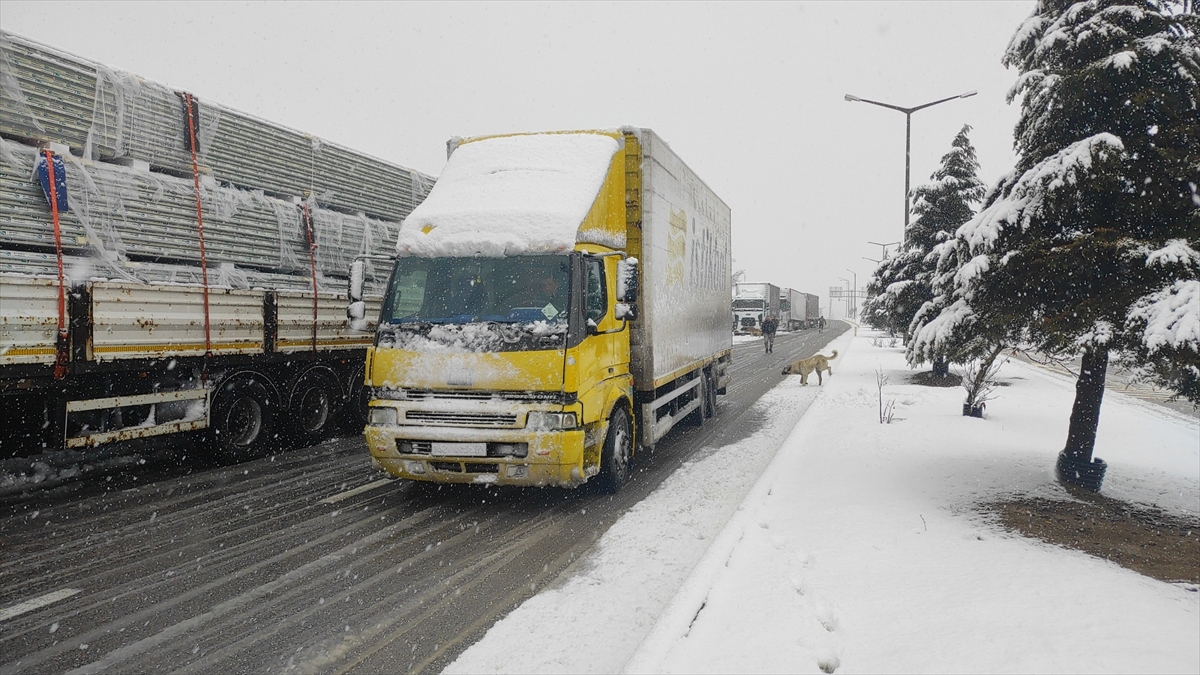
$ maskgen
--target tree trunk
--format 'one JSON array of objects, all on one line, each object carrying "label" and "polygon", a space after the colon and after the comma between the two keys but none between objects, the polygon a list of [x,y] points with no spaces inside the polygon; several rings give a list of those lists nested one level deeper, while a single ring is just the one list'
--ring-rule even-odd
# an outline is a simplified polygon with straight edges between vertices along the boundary
[{"label": "tree trunk", "polygon": [[941,377],[947,377],[949,374],[949,364],[941,355],[934,358],[932,366],[932,372],[934,376]]},{"label": "tree trunk", "polygon": [[999,346],[994,349],[992,353],[983,359],[978,365],[978,369],[973,380],[971,380],[971,385],[968,389],[968,403],[973,406],[977,405],[976,400],[980,393],[983,389],[995,360],[1003,352],[1003,346]]},{"label": "tree trunk", "polygon": [[1067,442],[1062,454],[1080,461],[1091,461],[1095,440],[1103,394],[1109,354],[1107,347],[1093,347],[1084,352],[1079,376],[1076,386],[1076,393],[1071,414]]}]

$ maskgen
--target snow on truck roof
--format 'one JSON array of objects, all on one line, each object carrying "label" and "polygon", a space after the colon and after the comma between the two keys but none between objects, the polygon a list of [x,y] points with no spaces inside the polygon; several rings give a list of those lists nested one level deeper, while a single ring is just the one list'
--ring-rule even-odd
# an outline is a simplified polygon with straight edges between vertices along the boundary
[{"label": "snow on truck roof", "polygon": [[555,253],[573,250],[582,224],[604,183],[614,154],[620,149],[622,143],[607,132],[573,132],[529,134],[468,139],[455,149],[429,196],[403,221],[397,241],[397,254],[404,256],[481,256],[494,257],[532,253]]}]

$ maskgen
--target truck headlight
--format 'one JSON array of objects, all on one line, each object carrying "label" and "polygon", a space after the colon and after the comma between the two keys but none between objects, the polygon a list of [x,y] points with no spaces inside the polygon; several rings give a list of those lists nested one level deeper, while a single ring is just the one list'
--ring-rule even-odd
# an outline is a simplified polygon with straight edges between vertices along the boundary
[{"label": "truck headlight", "polygon": [[572,429],[577,426],[576,417],[575,413],[571,412],[564,413],[558,412],[552,412],[534,411],[527,414],[526,427],[532,429],[553,430]]},{"label": "truck headlight", "polygon": [[396,408],[386,407],[371,407],[369,411],[369,424],[374,425],[394,425],[398,424],[398,417]]}]

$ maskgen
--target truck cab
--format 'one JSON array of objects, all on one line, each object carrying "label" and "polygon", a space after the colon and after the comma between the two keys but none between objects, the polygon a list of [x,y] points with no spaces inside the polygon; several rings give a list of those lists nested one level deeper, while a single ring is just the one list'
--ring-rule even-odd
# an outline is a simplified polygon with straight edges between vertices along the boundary
[{"label": "truck cab", "polygon": [[[436,477],[447,482],[486,482],[563,485],[580,483],[599,472],[602,445],[614,407],[621,407],[624,425],[631,424],[633,393],[629,370],[628,321],[617,317],[618,253],[592,244],[566,254],[495,257],[398,258],[385,298],[368,371],[375,396],[370,407],[367,434],[374,458],[392,474],[412,478]],[[617,450],[623,463],[631,459],[633,440],[631,434]]]}]

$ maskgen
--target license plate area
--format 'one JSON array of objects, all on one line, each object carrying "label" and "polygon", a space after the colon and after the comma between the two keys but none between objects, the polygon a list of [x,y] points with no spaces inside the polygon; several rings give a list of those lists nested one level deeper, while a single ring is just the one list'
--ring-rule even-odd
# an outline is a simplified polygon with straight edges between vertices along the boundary
[{"label": "license plate area", "polygon": [[456,457],[487,457],[487,443],[483,442],[433,442],[431,445],[431,455],[435,456]]}]

